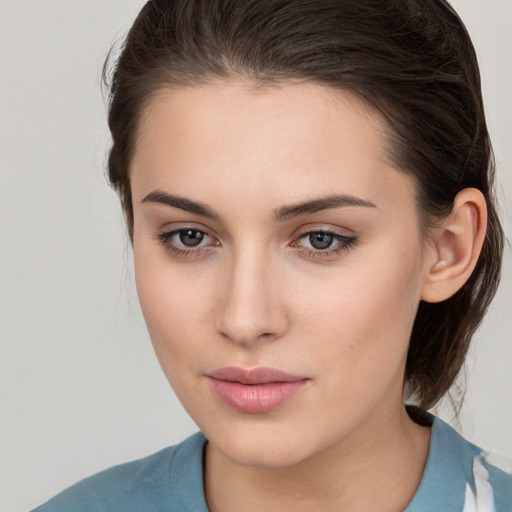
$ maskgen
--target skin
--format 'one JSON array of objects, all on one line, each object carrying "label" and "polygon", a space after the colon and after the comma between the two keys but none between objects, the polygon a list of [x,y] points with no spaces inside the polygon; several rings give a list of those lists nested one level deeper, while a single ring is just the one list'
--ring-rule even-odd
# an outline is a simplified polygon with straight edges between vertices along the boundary
[{"label": "skin", "polygon": [[[481,246],[485,205],[476,191],[460,196],[451,218],[433,234],[434,242],[422,240],[415,203],[416,184],[413,177],[394,168],[386,157],[385,136],[388,129],[381,117],[349,93],[334,92],[318,84],[288,83],[256,92],[242,81],[163,90],[146,108],[137,138],[130,174],[134,212],[134,253],[137,289],[149,332],[162,369],[185,409],[208,438],[204,477],[205,494],[210,511],[303,510],[395,511],[405,509],[418,487],[427,458],[430,429],[413,423],[403,406],[403,380],[409,339],[418,304],[423,297],[435,302],[451,296],[470,274]],[[255,415],[230,409],[211,392],[207,373],[231,365],[249,368],[268,366],[311,379],[299,393],[276,410]],[[276,221],[275,210],[334,194],[346,194],[371,202],[373,206],[340,206]],[[146,199],[155,190],[201,203],[216,213],[214,218]],[[313,248],[307,233],[329,230],[356,241],[350,245],[336,240],[326,251]],[[198,247],[185,247],[177,234],[163,245],[160,235],[189,227],[207,233]]]}]

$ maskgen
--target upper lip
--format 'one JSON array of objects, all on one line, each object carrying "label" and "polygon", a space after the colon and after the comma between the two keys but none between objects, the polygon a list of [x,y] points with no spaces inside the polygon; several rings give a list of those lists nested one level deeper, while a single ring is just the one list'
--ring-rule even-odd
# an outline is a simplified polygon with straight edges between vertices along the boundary
[{"label": "upper lip", "polygon": [[215,370],[208,375],[214,379],[237,382],[244,384],[261,384],[279,382],[292,382],[306,379],[307,377],[292,375],[277,369],[264,367],[260,367],[252,369],[247,369],[231,366]]}]

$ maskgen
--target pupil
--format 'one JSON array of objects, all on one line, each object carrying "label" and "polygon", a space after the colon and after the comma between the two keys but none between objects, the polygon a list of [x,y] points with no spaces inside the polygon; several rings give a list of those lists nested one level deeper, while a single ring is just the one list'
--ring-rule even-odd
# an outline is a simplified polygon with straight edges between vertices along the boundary
[{"label": "pupil", "polygon": [[194,230],[185,230],[180,232],[179,238],[182,243],[187,246],[196,246],[200,244],[204,237],[204,233],[200,231]]},{"label": "pupil", "polygon": [[325,249],[331,246],[333,242],[333,236],[329,234],[323,233],[314,233],[309,235],[310,242],[312,246],[316,249]]}]

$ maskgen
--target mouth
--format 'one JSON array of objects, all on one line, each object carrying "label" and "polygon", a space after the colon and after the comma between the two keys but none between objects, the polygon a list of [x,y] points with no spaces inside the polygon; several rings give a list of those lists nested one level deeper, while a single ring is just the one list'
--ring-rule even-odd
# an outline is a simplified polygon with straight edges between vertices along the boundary
[{"label": "mouth", "polygon": [[260,367],[252,369],[247,369],[231,366],[212,371],[208,376],[214,379],[242,383],[240,384],[252,385],[274,383],[281,383],[302,381],[308,377],[293,375],[274,368]]},{"label": "mouth", "polygon": [[237,367],[227,367],[215,371],[208,375],[212,391],[222,402],[238,412],[249,413],[264,413],[276,409],[289,400],[301,390],[310,379],[303,376],[292,375],[277,369],[269,368],[257,368],[250,370]]}]

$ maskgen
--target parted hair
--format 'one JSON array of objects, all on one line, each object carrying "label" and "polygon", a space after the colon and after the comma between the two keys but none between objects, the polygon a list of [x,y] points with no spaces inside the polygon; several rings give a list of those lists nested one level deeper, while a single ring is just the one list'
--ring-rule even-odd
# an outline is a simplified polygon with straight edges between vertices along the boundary
[{"label": "parted hair", "polygon": [[418,219],[424,235],[428,236],[429,228],[450,213],[456,194],[468,186],[479,189],[485,197],[488,210],[487,234],[476,267],[467,282],[449,299],[439,303],[420,302],[411,335],[405,377],[408,392],[422,408],[431,408],[448,392],[460,373],[472,338],[496,292],[500,276],[504,237],[494,195],[494,159],[484,113],[479,70],[475,51],[465,26],[447,0],[150,0],[142,9],[122,43],[112,48],[104,64],[103,81],[109,96],[108,120],[112,138],[108,159],[108,180],[120,196],[131,241],[134,227],[129,170],[139,126],[147,103],[164,88],[207,84],[212,81],[244,79],[258,88],[297,79],[356,94],[384,117],[388,125],[388,153],[395,167],[416,177]]}]

